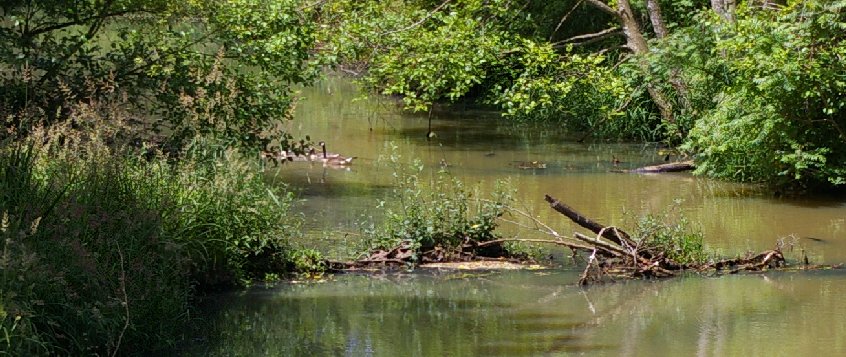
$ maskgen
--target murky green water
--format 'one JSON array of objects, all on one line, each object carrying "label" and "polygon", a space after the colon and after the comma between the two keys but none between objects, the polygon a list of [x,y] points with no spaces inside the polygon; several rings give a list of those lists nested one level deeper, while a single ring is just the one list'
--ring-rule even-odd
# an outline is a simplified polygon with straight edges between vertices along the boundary
[{"label": "murky green water", "polygon": [[[732,276],[713,278],[694,277],[655,282],[630,282],[580,289],[574,285],[579,273],[564,269],[546,272],[502,272],[473,278],[458,274],[420,274],[382,277],[342,276],[320,284],[285,284],[269,289],[261,288],[222,297],[206,318],[213,326],[196,349],[196,355],[345,356],[499,356],[588,354],[593,355],[786,355],[846,355],[846,273],[840,271]],[[358,157],[353,166],[341,170],[293,162],[268,175],[279,175],[301,190],[301,210],[308,216],[309,240],[331,254],[342,256],[355,236],[324,233],[328,231],[355,232],[362,215],[378,215],[377,202],[391,195],[392,169],[379,159],[391,142],[408,162],[417,157],[435,172],[445,162],[451,174],[489,189],[497,179],[510,178],[520,197],[520,205],[562,233],[577,229],[547,207],[542,197],[547,192],[602,223],[626,226],[626,212],[658,212],[672,205],[702,226],[709,246],[728,254],[769,249],[782,237],[797,237],[796,249],[805,249],[813,263],[846,263],[846,199],[821,197],[797,199],[776,198],[753,187],[695,178],[686,174],[638,175],[609,173],[616,157],[624,168],[656,163],[662,159],[654,145],[580,143],[555,128],[517,126],[498,119],[495,114],[467,110],[435,113],[433,127],[437,136],[427,141],[427,116],[402,115],[393,101],[372,99],[351,102],[356,90],[345,80],[332,80],[304,91],[291,132],[327,142],[329,151]],[[547,162],[547,169],[524,170],[517,167],[521,161]],[[509,234],[531,235],[514,227],[504,227]]]},{"label": "murky green water", "polygon": [[575,272],[559,271],[555,272],[503,272],[480,277],[420,274],[388,277],[338,276],[334,281],[304,285],[288,284],[269,289],[261,288],[219,299],[211,336],[202,347],[192,352],[196,355],[233,356],[553,356],[574,354],[652,356],[829,356],[846,354],[846,277],[843,271],[729,276],[717,278],[694,277],[652,282],[633,281],[581,289],[573,284],[578,278]]}]

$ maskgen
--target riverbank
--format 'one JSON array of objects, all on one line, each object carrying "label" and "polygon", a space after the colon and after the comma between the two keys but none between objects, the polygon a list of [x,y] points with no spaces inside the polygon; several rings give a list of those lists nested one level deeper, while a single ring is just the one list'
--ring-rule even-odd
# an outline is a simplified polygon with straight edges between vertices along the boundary
[{"label": "riverbank", "polygon": [[32,140],[0,146],[0,237],[4,243],[0,268],[3,277],[0,286],[0,316],[5,337],[0,349],[13,355],[104,354],[146,353],[174,347],[194,314],[193,304],[198,294],[209,290],[240,287],[253,280],[279,276],[294,269],[295,250],[290,246],[290,238],[298,234],[301,220],[289,210],[294,196],[281,187],[268,186],[252,165],[245,162],[236,151],[220,149],[199,141],[175,163],[160,155],[133,155],[132,151],[115,151],[92,136],[76,141]]}]

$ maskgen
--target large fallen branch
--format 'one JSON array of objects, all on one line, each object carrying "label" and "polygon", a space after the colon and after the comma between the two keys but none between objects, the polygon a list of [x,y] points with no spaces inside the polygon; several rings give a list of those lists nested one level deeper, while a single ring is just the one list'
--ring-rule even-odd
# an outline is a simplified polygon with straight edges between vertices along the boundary
[{"label": "large fallen branch", "polygon": [[[576,224],[597,234],[595,239],[576,232],[574,237],[593,248],[589,263],[581,277],[580,284],[587,284],[593,281],[601,280],[603,276],[620,277],[670,277],[684,271],[727,271],[732,274],[741,271],[757,271],[784,266],[785,259],[780,249],[769,250],[756,255],[710,263],[694,264],[682,264],[666,257],[667,253],[655,247],[641,247],[627,232],[615,227],[607,227],[588,218],[547,194],[545,198],[553,209],[567,217]],[[608,238],[604,242],[600,237]]]},{"label": "large fallen branch", "polygon": [[621,231],[614,227],[607,227],[580,214],[570,207],[554,198],[549,195],[545,195],[545,200],[550,204],[553,209],[569,218],[575,223],[593,232],[594,233],[606,238],[619,245],[635,245],[627,233]]},{"label": "large fallen branch", "polygon": [[647,166],[634,169],[626,170],[615,170],[612,172],[629,173],[667,173],[676,172],[691,171],[695,169],[695,163],[691,160],[678,162]]}]

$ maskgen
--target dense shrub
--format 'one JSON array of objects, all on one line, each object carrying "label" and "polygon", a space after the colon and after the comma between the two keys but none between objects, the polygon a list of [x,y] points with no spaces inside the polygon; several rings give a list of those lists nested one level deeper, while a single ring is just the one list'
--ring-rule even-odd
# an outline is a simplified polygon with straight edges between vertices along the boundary
[{"label": "dense shrub", "polygon": [[512,193],[505,183],[499,183],[489,199],[482,197],[478,189],[468,189],[462,181],[441,170],[428,182],[420,180],[424,167],[417,161],[409,167],[400,164],[398,155],[395,154],[386,159],[394,170],[395,188],[390,202],[381,202],[380,207],[385,209],[385,220],[380,224],[371,223],[365,226],[366,250],[384,249],[389,250],[407,242],[417,258],[420,253],[439,247],[447,252],[454,251],[469,240],[481,242],[497,239],[495,230],[499,222],[496,220],[506,212],[508,203],[512,200]]},{"label": "dense shrub", "polygon": [[729,22],[705,11],[698,15],[699,25],[678,31],[660,46],[653,61],[654,68],[668,80],[672,74],[682,79],[687,86],[687,108],[679,115],[691,118],[686,145],[687,150],[697,155],[698,173],[741,181],[764,182],[777,186],[805,187],[841,185],[846,182],[846,81],[842,76],[846,69],[846,38],[842,35],[846,29],[846,2],[810,1],[792,4],[777,11],[762,11],[753,7],[740,7],[735,22]]},{"label": "dense shrub", "polygon": [[190,153],[177,165],[156,157],[150,160],[100,152],[96,155],[46,154],[51,151],[43,147],[13,145],[0,149],[0,234],[4,247],[0,268],[3,280],[0,286],[0,316],[6,337],[0,342],[0,351],[24,355],[57,353],[74,355],[111,353],[115,351],[150,351],[174,344],[189,317],[189,304],[196,290],[219,284],[235,285],[268,273],[284,274],[288,265],[287,238],[298,232],[299,218],[288,213],[291,196],[282,189],[270,187],[231,151],[216,155]]}]

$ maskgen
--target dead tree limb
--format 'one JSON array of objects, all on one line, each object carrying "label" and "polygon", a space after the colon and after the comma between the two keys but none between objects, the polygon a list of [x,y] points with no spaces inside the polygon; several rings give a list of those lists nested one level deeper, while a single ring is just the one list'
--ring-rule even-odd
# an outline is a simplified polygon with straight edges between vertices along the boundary
[{"label": "dead tree limb", "polygon": [[552,43],[553,48],[560,48],[572,43],[575,46],[585,45],[591,43],[599,41],[612,36],[619,35],[623,34],[621,27],[613,27],[595,33],[579,35],[575,36],[562,40]]},{"label": "dead tree limb", "polygon": [[570,207],[547,194],[545,195],[545,199],[553,209],[567,217],[575,223],[582,227],[591,231],[596,234],[601,234],[601,236],[619,245],[624,245],[635,246],[635,244],[627,233],[621,230],[615,229],[606,229],[606,226],[596,222],[582,215]]}]

